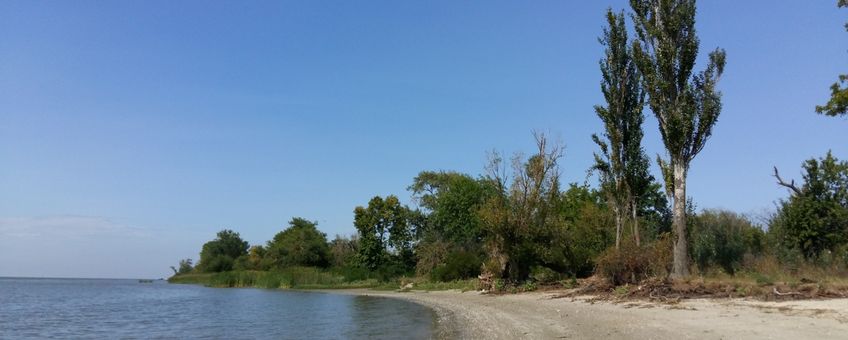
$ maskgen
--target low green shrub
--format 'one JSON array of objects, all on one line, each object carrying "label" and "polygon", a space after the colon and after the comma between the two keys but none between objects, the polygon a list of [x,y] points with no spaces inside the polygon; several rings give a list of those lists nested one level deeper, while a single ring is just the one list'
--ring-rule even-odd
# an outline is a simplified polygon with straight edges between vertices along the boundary
[{"label": "low green shrub", "polygon": [[542,266],[533,266],[531,270],[530,278],[535,282],[541,284],[547,284],[554,283],[560,281],[563,277],[563,275],[549,268]]}]

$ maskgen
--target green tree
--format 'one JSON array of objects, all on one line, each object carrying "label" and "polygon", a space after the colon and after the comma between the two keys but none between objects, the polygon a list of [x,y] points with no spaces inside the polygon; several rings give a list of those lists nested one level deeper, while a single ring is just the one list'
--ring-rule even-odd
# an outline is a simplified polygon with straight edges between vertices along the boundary
[{"label": "green tree", "polygon": [[672,271],[671,276],[677,278],[689,276],[688,239],[686,233],[686,180],[690,163],[703,148],[711,135],[721,110],[721,95],[716,87],[725,65],[725,51],[718,48],[709,54],[709,61],[705,70],[693,76],[693,70],[699,47],[695,26],[696,5],[694,0],[630,0],[638,40],[633,43],[634,59],[643,80],[643,86],[648,95],[648,103],[659,123],[659,129],[670,160],[660,162],[667,188],[673,195],[673,227],[675,234]]},{"label": "green tree", "polygon": [[808,259],[815,259],[825,250],[835,251],[839,246],[848,242],[848,162],[836,159],[829,150],[825,158],[807,160],[803,165],[804,172],[803,176],[804,184],[800,187],[796,186],[794,180],[787,182],[781,178],[775,167],[774,174],[779,184],[791,190],[791,196],[780,203],[776,225],[771,226],[778,229],[784,245],[797,248]]},{"label": "green tree", "polygon": [[200,256],[200,260],[197,267],[201,272],[219,272],[232,270],[235,259],[247,254],[248,242],[241,239],[239,234],[231,230],[223,230],[217,233],[217,238],[204,244]]},{"label": "green tree", "polygon": [[642,129],[645,94],[641,86],[641,80],[628,45],[628,38],[623,13],[617,15],[609,8],[606,14],[608,26],[599,40],[605,47],[605,57],[599,62],[602,76],[601,88],[607,106],[595,105],[595,112],[605,125],[604,141],[597,135],[593,134],[592,139],[600,147],[601,155],[595,153],[595,164],[593,168],[600,174],[601,184],[615,216],[616,234],[615,243],[616,249],[620,245],[623,225],[630,224],[636,244],[640,245],[640,238],[638,218],[639,209],[638,205],[653,181],[648,172],[649,161],[641,145],[643,134]]},{"label": "green tree", "polygon": [[375,270],[395,259],[404,267],[412,268],[415,264],[412,250],[415,232],[415,226],[411,221],[414,217],[414,212],[405,206],[401,205],[397,197],[393,195],[389,195],[384,199],[378,196],[371,199],[367,207],[356,207],[354,211],[354,225],[357,230],[359,238],[358,263],[367,269]]},{"label": "green tree", "polygon": [[355,236],[351,238],[343,237],[339,235],[336,235],[335,239],[330,242],[330,253],[331,265],[335,267],[342,267],[350,265],[354,263],[359,246],[358,238]]},{"label": "green tree", "polygon": [[482,205],[479,213],[486,237],[484,245],[489,259],[485,267],[488,272],[517,282],[527,278],[530,272],[530,268],[540,262],[540,254],[548,243],[553,230],[562,231],[562,224],[556,213],[557,203],[560,199],[558,161],[562,156],[562,147],[557,145],[551,147],[543,134],[535,134],[537,152],[525,161],[517,154],[512,161],[512,182],[508,187],[509,175],[503,166],[501,157],[495,154],[490,159],[488,180],[496,184],[497,194],[493,195]]},{"label": "green tree", "polygon": [[180,275],[189,273],[194,269],[192,259],[188,258],[189,259],[184,259],[179,261],[179,265],[178,268],[171,266],[171,268],[174,272],[175,275]]},{"label": "green tree", "polygon": [[273,239],[267,244],[267,256],[272,259],[274,266],[281,268],[293,266],[303,266],[326,267],[329,265],[329,249],[326,238],[326,235],[317,229],[317,222],[310,221],[299,217],[295,217],[289,223],[289,227],[275,235]]},{"label": "green tree", "polygon": [[412,184],[407,188],[412,191],[415,199],[427,214],[426,232],[435,233],[451,242],[465,246],[470,245],[479,245],[482,239],[482,231],[477,210],[489,195],[493,194],[494,188],[488,181],[475,179],[468,175],[455,172],[436,171],[423,171],[416,176]]},{"label": "green tree", "polygon": [[[816,106],[815,110],[817,113],[829,116],[843,116],[848,114],[848,88],[843,87],[848,79],[848,74],[843,74],[838,76],[838,82],[833,83],[830,88],[831,92],[831,96],[828,102],[824,105]],[[848,7],[848,0],[839,0],[837,4],[838,8]],[[845,24],[846,30],[848,30],[848,24]]]},{"label": "green tree", "polygon": [[422,209],[423,216],[418,235],[419,241],[416,247],[416,274],[424,276],[428,275],[435,280],[450,280],[477,276],[481,267],[483,231],[478,213],[480,207],[490,195],[494,194],[495,188],[490,181],[483,179],[475,179],[468,175],[455,172],[438,171],[423,171],[416,176],[412,184],[408,188],[412,193],[414,199]]},{"label": "green tree", "polygon": [[554,230],[553,235],[543,238],[552,240],[543,249],[543,258],[545,266],[573,276],[583,277],[591,275],[595,267],[595,258],[614,243],[614,234],[608,227],[614,224],[615,219],[609,208],[605,204],[604,195],[600,191],[592,189],[585,185],[571,184],[567,190],[562,194],[558,204],[557,213],[558,219],[564,220],[564,230]]}]

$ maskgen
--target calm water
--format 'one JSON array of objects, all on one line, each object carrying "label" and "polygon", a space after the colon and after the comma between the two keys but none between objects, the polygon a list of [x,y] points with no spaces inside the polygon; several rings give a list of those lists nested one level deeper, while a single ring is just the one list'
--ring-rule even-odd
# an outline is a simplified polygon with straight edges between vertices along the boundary
[{"label": "calm water", "polygon": [[421,306],[403,301],[383,298],[257,289],[220,289],[189,285],[168,284],[162,281],[151,283],[140,283],[136,280],[66,279],[34,279],[0,278],[0,339],[15,338],[142,338],[301,339],[378,338],[393,339],[427,339],[433,334],[433,312]]}]

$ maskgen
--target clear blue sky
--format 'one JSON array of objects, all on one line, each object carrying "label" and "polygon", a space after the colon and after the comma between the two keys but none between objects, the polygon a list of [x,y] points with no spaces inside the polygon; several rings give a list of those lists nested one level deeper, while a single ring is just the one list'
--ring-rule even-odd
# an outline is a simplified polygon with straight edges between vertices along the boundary
[{"label": "clear blue sky", "polygon": [[[607,7],[626,9],[626,1],[437,1],[403,2],[394,1],[206,2],[3,1],[0,5],[0,276],[163,277],[180,258],[197,258],[201,245],[222,228],[233,228],[253,244],[268,241],[294,215],[316,220],[328,235],[352,233],[352,209],[375,195],[395,194],[409,202],[407,187],[418,171],[445,169],[477,174],[482,173],[487,150],[532,151],[531,130],[547,131],[567,145],[562,175],[566,181],[584,182],[595,150],[589,136],[602,128],[591,107],[602,102],[597,64],[603,50],[598,41]],[[848,120],[815,115],[812,107],[826,101],[829,86],[839,73],[848,73],[848,35],[843,28],[848,11],[836,9],[836,1],[700,1],[697,26],[704,52],[719,46],[727,50],[728,66],[719,88],[724,92],[724,110],[711,139],[690,169],[689,192],[700,208],[725,208],[744,213],[762,214],[787,193],[774,184],[770,168],[776,164],[787,177],[799,178],[801,161],[832,149],[838,158],[848,158]],[[663,152],[655,121],[647,109],[645,146],[650,155]]]}]

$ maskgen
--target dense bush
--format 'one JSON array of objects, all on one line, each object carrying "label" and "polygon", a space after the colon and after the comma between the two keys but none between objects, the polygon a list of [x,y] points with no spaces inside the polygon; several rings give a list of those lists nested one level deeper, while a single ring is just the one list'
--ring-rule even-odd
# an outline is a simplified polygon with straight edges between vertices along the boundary
[{"label": "dense bush", "polygon": [[630,284],[637,283],[651,276],[651,260],[643,250],[631,242],[624,242],[619,249],[611,247],[605,251],[598,257],[597,262],[596,272],[609,280],[614,285]]},{"label": "dense bush", "polygon": [[719,267],[732,276],[739,268],[746,253],[756,255],[762,252],[764,245],[764,232],[759,227],[752,224],[746,217],[732,212],[720,210],[705,210],[693,219],[691,234],[691,255],[699,269],[703,272],[713,266]]},{"label": "dense bush", "polygon": [[595,273],[607,278],[613,285],[634,284],[651,277],[666,277],[670,271],[672,256],[672,240],[669,234],[662,234],[658,240],[646,246],[636,246],[634,242],[627,241],[622,243],[619,249],[611,247],[602,253],[596,261]]},{"label": "dense bush", "polygon": [[221,272],[233,270],[235,261],[231,257],[224,255],[216,255],[210,258],[206,257],[202,263],[203,266],[201,267],[203,272]]},{"label": "dense bush", "polygon": [[531,268],[531,272],[530,277],[532,281],[538,283],[543,284],[547,284],[557,282],[561,280],[565,276],[552,269],[542,266],[536,266]]},{"label": "dense bush", "polygon": [[482,258],[479,254],[462,250],[449,253],[443,264],[436,267],[431,273],[431,279],[445,282],[473,278],[480,274]]}]

